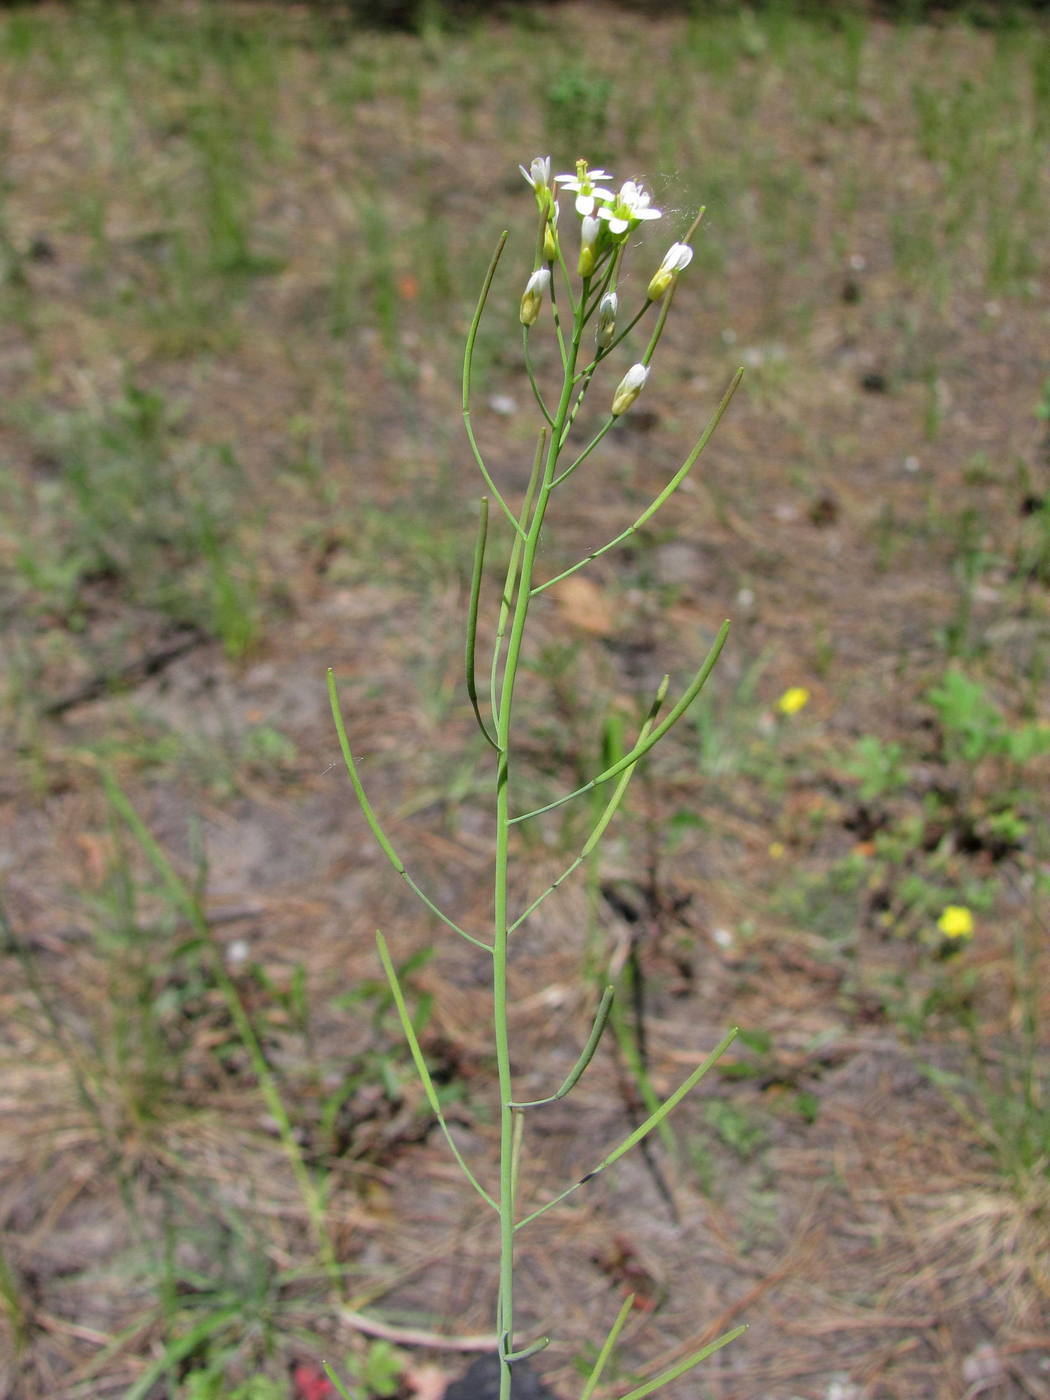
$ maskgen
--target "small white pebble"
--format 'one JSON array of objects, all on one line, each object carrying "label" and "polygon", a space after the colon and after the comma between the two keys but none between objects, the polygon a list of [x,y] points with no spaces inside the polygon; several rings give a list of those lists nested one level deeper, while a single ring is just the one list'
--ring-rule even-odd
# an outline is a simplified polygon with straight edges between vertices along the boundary
[{"label": "small white pebble", "polygon": [[723,927],[717,927],[712,932],[712,939],[716,946],[722,949],[728,949],[732,947],[734,942],[733,934],[727,929]]},{"label": "small white pebble", "polygon": [[517,412],[517,401],[509,395],[503,394],[493,394],[488,401],[488,405],[491,411],[502,416],[510,416]]},{"label": "small white pebble", "polygon": [[742,608],[749,609],[755,604],[755,593],[750,587],[744,587],[738,590],[736,597],[737,605]]},{"label": "small white pebble", "polygon": [[905,457],[903,464],[904,470],[912,474],[917,473],[920,469],[921,464],[919,458],[915,455],[909,455]]},{"label": "small white pebble", "polygon": [[849,267],[854,271],[863,271],[867,266],[867,261],[864,255],[857,253],[852,253],[849,259]]}]

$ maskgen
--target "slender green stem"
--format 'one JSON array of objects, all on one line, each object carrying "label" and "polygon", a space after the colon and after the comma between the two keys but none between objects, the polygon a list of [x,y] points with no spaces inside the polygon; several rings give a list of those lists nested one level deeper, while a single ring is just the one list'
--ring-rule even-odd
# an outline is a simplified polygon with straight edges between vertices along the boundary
[{"label": "slender green stem", "polygon": [[717,1338],[650,1380],[628,1392],[620,1400],[640,1400],[657,1391],[689,1371],[716,1352],[733,1341],[747,1331],[747,1324],[742,1324]]},{"label": "slender green stem", "polygon": [[634,1304],[635,1294],[629,1294],[624,1300],[619,1312],[600,1350],[581,1394],[580,1400],[590,1400],[599,1382],[605,1367]]},{"label": "slender green stem", "polygon": [[496,627],[490,673],[490,703],[493,716],[499,711],[499,667],[502,656],[502,648],[515,594],[525,525],[528,521],[544,460],[547,437],[547,429],[542,429],[539,434],[530,478],[519,518],[520,532],[515,535],[512,543]]},{"label": "slender green stem", "polygon": [[570,477],[603,440],[615,423],[615,417],[610,415],[606,421],[583,450],[572,463],[555,477],[552,483],[552,487],[557,487]]},{"label": "slender green stem", "polygon": [[553,420],[547,407],[537,382],[529,349],[529,326],[522,326],[523,355],[527,374],[535,400],[542,414],[548,425],[552,424]]},{"label": "slender green stem", "polygon": [[[560,875],[539,895],[511,925],[509,930],[511,934],[526,921],[552,892],[573,874],[594,850],[622,802],[635,769],[634,763],[624,770],[611,797],[579,853]],[[666,693],[666,676],[665,681],[660,687],[644,724],[639,732],[638,743],[646,738]]]},{"label": "slender green stem", "polygon": [[[507,1011],[508,889],[510,825],[511,724],[516,683],[531,596],[533,570],[573,392],[573,379],[583,325],[577,313],[570,342],[564,351],[562,391],[549,438],[535,504],[522,547],[499,698],[495,737],[499,748],[496,779],[496,837],[493,910],[494,920],[492,955],[494,1035],[500,1103],[500,1256],[497,1334],[502,1338],[513,1337],[514,1175],[515,1116]],[[501,1347],[500,1400],[510,1400],[511,1378],[505,1345]],[[586,282],[581,304],[586,300]]]}]

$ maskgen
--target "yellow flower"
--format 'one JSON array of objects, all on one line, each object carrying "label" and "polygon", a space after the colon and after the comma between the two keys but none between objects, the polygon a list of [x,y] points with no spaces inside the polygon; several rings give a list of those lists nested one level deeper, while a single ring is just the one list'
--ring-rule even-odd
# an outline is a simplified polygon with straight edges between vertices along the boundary
[{"label": "yellow flower", "polygon": [[777,702],[777,708],[782,715],[793,715],[803,709],[810,699],[810,693],[805,687],[795,686],[789,688],[782,694]]},{"label": "yellow flower", "polygon": [[944,910],[938,920],[937,927],[945,938],[952,939],[964,939],[972,937],[974,932],[974,921],[971,911],[965,906],[949,905]]},{"label": "yellow flower", "polygon": [[786,849],[783,843],[779,841],[773,841],[768,848],[768,853],[771,858],[775,860],[782,859],[786,853]]}]

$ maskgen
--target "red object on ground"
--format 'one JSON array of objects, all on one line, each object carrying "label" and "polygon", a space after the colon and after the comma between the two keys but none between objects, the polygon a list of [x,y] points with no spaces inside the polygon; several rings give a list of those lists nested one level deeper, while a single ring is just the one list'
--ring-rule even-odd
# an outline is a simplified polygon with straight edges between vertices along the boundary
[{"label": "red object on ground", "polygon": [[297,1363],[292,1369],[293,1400],[331,1400],[337,1393],[333,1385],[321,1368],[311,1363]]}]

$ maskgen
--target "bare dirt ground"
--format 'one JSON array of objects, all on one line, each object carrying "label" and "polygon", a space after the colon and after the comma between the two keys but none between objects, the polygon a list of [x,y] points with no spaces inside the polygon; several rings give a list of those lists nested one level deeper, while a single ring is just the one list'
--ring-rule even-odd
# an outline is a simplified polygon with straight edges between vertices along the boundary
[{"label": "bare dirt ground", "polygon": [[[6,1312],[0,1319],[0,1392],[10,1400],[123,1395],[195,1320],[231,1313],[179,1356],[183,1377],[225,1347],[234,1378],[362,1348],[360,1314],[434,1337],[485,1334],[493,1311],[492,1238],[431,1124],[379,987],[372,932],[383,928],[399,961],[433,950],[408,977],[414,999],[431,998],[422,1041],[464,1146],[489,1178],[496,1148],[485,965],[425,915],[373,845],[341,768],[323,678],[333,666],[369,790],[417,879],[469,929],[488,918],[488,763],[459,689],[475,483],[458,435],[455,355],[470,309],[462,267],[439,315],[424,306],[426,274],[395,239],[391,279],[404,380],[370,301],[343,340],[319,329],[339,227],[366,165],[382,179],[394,229],[412,216],[398,179],[426,189],[472,272],[524,198],[512,162],[534,154],[528,116],[497,126],[496,91],[478,97],[476,139],[464,139],[453,65],[469,63],[465,37],[437,56],[407,110],[381,86],[340,116],[309,46],[288,51],[281,96],[289,156],[255,211],[285,262],[236,301],[232,339],[176,354],[132,303],[151,275],[141,205],[114,193],[104,261],[60,201],[80,181],[99,110],[78,126],[79,79],[57,92],[43,67],[21,67],[8,115],[9,235],[20,248],[47,237],[24,267],[30,312],[0,325],[1,470],[45,512],[56,467],[32,416],[107,403],[130,376],[177,407],[174,443],[234,444],[242,475],[241,549],[261,621],[244,655],[231,657],[198,618],[174,617],[110,573],[81,579],[74,616],[6,574],[8,755],[0,777],[3,894],[13,940],[4,952],[0,1173]],[[1020,847],[966,835],[965,812],[987,810],[1000,770],[965,771],[938,753],[928,691],[951,663],[980,678],[1006,714],[1047,720],[1048,576],[1031,565],[1034,522],[1050,491],[1047,426],[1034,415],[1047,372],[1045,284],[995,293],[962,274],[941,299],[902,282],[880,212],[936,201],[936,171],[915,157],[894,93],[867,91],[864,123],[795,136],[792,156],[817,192],[816,249],[778,267],[726,218],[724,269],[682,287],[662,373],[586,473],[547,536],[551,573],[623,528],[674,470],[738,362],[746,383],[690,484],[647,532],[538,606],[522,750],[541,798],[577,784],[596,764],[604,715],[637,716],[664,670],[680,682],[726,616],[734,623],[702,724],[685,721],[637,784],[599,867],[553,899],[515,952],[513,1029],[523,1096],[543,1094],[565,1074],[588,1027],[600,978],[637,959],[648,1065],[656,1089],[669,1091],[732,1023],[753,1035],[674,1115],[675,1147],[624,1160],[522,1236],[520,1297],[525,1329],[556,1336],[540,1368],[557,1395],[574,1394],[580,1360],[633,1289],[620,1392],[742,1320],[751,1330],[673,1390],[707,1400],[938,1400],[1050,1396],[1050,1190],[1044,1170],[1011,1184],[972,1119],[931,1080],[930,1069],[971,1071],[960,998],[992,1051],[1018,1029],[1016,936],[1027,929],[1045,969],[1045,759],[1034,763]],[[287,1155],[194,934],[105,797],[102,768],[114,773],[162,849],[200,893],[220,956],[255,1024],[309,1168],[322,1174],[345,1300],[328,1290]],[[637,1088],[611,1048],[599,1056],[571,1100],[547,1109],[529,1141],[522,1196],[540,1201],[638,1121]],[[516,351],[486,357],[478,428],[511,497],[525,485],[531,430]],[[900,889],[937,847],[942,884],[986,891],[975,939],[953,959],[940,959]],[[889,798],[861,801],[842,755],[868,734],[907,751],[910,778]],[[556,876],[579,829],[556,813],[519,847],[523,899]],[[550,19],[603,52],[637,39],[638,18],[573,4]],[[989,36],[915,32],[914,71],[946,44],[979,73]],[[897,861],[876,858],[877,830],[916,812],[927,822]],[[866,171],[855,219],[836,238],[829,206],[847,171]],[[453,1377],[467,1364],[454,1350],[405,1344],[410,1388],[426,1361]],[[645,44],[669,63],[685,22],[648,18]],[[933,834],[929,792],[954,783],[959,819]],[[787,126],[784,91],[770,83],[755,122]],[[873,26],[867,52],[880,73],[899,38]],[[524,238],[493,305],[514,310]],[[798,716],[779,715],[776,699],[793,684],[811,692]],[[872,874],[840,889],[834,874],[851,855]],[[389,76],[420,41],[402,36],[385,55]],[[161,1375],[149,1396],[192,1393]]]}]

